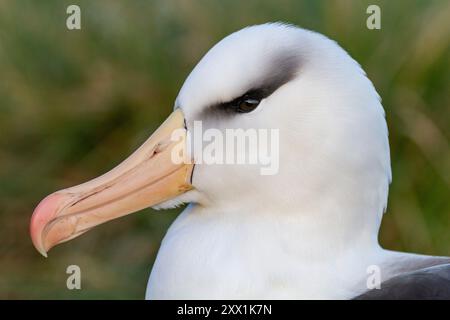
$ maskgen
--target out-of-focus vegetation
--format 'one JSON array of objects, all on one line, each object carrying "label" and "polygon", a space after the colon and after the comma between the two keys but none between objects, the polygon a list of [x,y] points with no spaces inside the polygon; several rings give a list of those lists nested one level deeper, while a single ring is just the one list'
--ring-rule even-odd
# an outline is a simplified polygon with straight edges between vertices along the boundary
[{"label": "out-of-focus vegetation", "polygon": [[[271,21],[285,21],[318,31],[336,40],[363,66],[382,97],[389,125],[393,175],[388,211],[382,224],[381,243],[388,248],[438,255],[450,255],[450,155],[449,144],[450,126],[449,73],[450,1],[374,1],[289,1],[115,1],[107,0],[85,1],[0,1],[0,298],[143,298],[148,275],[162,237],[178,211],[154,212],[150,209],[104,225],[70,243],[53,249],[48,260],[43,258],[33,249],[28,233],[29,218],[35,205],[47,194],[59,189],[77,184],[105,172],[119,162],[145,139],[171,111],[174,99],[185,77],[205,52],[222,37],[244,26]],[[67,31],[65,23],[68,4],[79,4],[82,11],[82,31]],[[82,271],[82,291],[66,290],[66,266],[78,264]],[[381,6],[382,30],[366,29],[366,8],[370,3]]]}]

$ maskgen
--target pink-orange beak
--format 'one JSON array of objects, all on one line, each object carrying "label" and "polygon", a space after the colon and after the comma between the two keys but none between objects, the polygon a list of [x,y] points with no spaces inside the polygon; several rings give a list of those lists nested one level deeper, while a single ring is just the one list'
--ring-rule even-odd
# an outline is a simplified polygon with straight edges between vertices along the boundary
[{"label": "pink-orange beak", "polygon": [[[95,179],[77,186],[55,192],[41,201],[34,211],[31,219],[30,232],[33,244],[40,253],[46,256],[49,249],[58,244],[73,239],[97,225],[123,216],[168,200],[191,189],[191,178],[193,167],[188,161],[174,161],[174,150],[178,149],[185,153],[186,137],[186,131],[184,127],[184,117],[181,110],[177,109],[145,143],[122,163],[107,173]],[[178,135],[178,140],[174,141],[172,133],[176,130],[183,133]]]}]

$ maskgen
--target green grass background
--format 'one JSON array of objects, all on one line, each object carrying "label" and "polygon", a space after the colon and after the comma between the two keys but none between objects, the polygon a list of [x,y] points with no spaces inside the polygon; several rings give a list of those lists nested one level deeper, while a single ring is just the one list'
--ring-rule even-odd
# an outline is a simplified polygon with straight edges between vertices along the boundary
[{"label": "green grass background", "polygon": [[[271,21],[285,21],[318,31],[336,40],[363,66],[382,97],[389,125],[393,175],[388,211],[383,222],[380,241],[387,248],[438,255],[450,255],[450,137],[449,78],[450,1],[445,0],[343,1],[212,1],[120,1],[102,0],[0,1],[0,298],[18,299],[45,298],[86,298],[90,299],[143,298],[147,279],[162,237],[179,211],[155,212],[150,209],[101,226],[76,240],[52,250],[48,259],[43,258],[33,249],[28,233],[29,218],[36,204],[47,194],[92,178],[112,168],[149,136],[170,112],[178,90],[189,72],[207,50],[224,36],[244,26]],[[79,4],[82,11],[82,31],[68,31],[65,26],[66,9],[69,4]],[[78,264],[82,271],[82,291],[66,290],[66,266]],[[370,3],[381,6],[382,29],[373,31],[366,28],[366,8]]]}]

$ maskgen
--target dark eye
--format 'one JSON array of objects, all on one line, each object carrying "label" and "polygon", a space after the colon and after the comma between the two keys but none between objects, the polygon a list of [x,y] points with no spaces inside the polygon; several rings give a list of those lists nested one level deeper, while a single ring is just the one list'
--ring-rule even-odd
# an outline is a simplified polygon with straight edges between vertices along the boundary
[{"label": "dark eye", "polygon": [[239,101],[236,107],[236,111],[242,113],[247,113],[253,111],[259,105],[260,101],[260,100],[252,98],[245,98]]}]

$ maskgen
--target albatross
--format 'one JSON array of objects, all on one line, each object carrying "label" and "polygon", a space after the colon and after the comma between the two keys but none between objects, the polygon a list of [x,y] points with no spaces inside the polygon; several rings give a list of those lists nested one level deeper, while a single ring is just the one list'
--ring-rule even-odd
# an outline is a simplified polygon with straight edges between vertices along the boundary
[{"label": "albatross", "polygon": [[[136,151],[114,169],[91,181],[53,193],[40,202],[31,217],[30,232],[34,246],[44,257],[53,246],[72,239],[100,224],[148,207],[160,209],[171,208],[184,204],[188,205],[171,225],[162,242],[147,285],[146,299],[337,299],[450,298],[450,258],[391,251],[380,247],[378,240],[380,224],[387,205],[388,189],[391,179],[390,154],[385,114],[376,90],[358,63],[335,42],[318,33],[283,23],[269,23],[245,28],[226,37],[209,50],[188,76],[175,100],[174,111],[155,133]],[[224,132],[228,129],[270,128],[279,130],[279,171],[274,175],[261,175],[257,165],[239,164],[197,163],[188,146],[195,121],[201,121],[204,128]],[[180,142],[190,161],[173,162],[173,152]],[[380,284],[370,285],[371,270],[375,270]],[[177,130],[182,132],[180,140],[175,142],[172,135]]]}]

